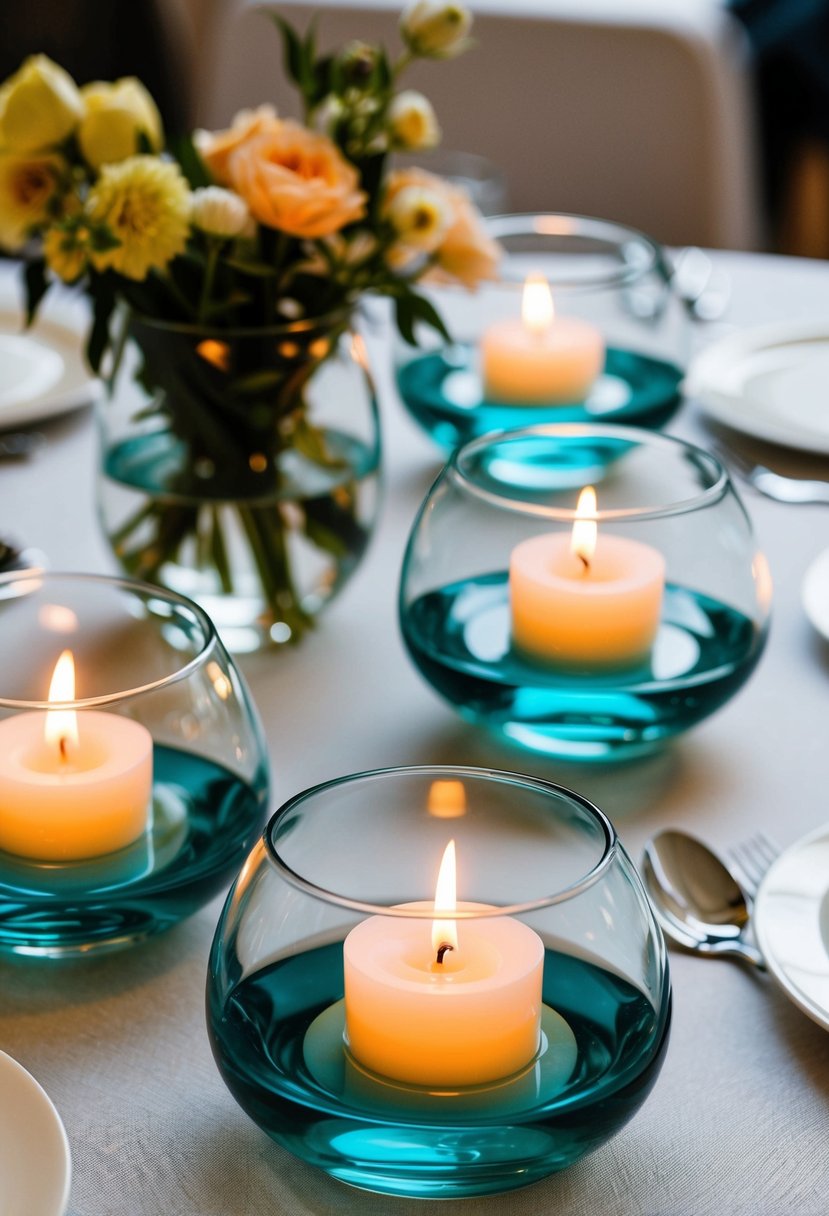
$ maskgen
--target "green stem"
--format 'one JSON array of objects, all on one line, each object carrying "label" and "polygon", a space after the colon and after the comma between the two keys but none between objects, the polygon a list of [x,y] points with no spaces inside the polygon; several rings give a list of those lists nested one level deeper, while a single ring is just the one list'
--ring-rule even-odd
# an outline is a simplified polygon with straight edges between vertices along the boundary
[{"label": "green stem", "polygon": [[205,270],[199,302],[197,315],[199,323],[204,323],[207,310],[211,298],[216,269],[221,248],[222,241],[212,238],[209,242]]}]

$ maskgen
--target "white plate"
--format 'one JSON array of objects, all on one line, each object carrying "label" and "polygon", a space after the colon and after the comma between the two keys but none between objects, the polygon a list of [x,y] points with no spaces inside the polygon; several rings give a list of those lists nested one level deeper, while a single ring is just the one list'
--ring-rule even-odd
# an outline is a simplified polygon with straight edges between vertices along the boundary
[{"label": "white plate", "polygon": [[795,1004],[824,1028],[829,1029],[829,825],[824,825],[786,850],[770,868],[758,893],[753,918],[758,943],[766,959],[770,972]]},{"label": "white plate", "polygon": [[807,616],[814,627],[825,639],[829,640],[829,549],[823,551],[813,560],[806,573],[802,587],[802,601]]},{"label": "white plate", "polygon": [[829,319],[822,321],[781,323],[729,334],[701,352],[692,363],[685,380],[685,395],[696,398],[712,418],[748,435],[793,448],[829,455]]},{"label": "white plate", "polygon": [[70,1152],[65,1130],[56,1109],[43,1089],[23,1067],[0,1050],[0,1211],[4,1216],[61,1216],[67,1209],[71,1172]]},{"label": "white plate", "polygon": [[85,363],[83,353],[89,323],[88,312],[82,300],[58,289],[51,290],[43,300],[36,321],[30,329],[24,330],[20,267],[2,266],[0,276],[0,429],[27,424],[85,406],[94,400],[99,390],[99,382],[91,376]]}]

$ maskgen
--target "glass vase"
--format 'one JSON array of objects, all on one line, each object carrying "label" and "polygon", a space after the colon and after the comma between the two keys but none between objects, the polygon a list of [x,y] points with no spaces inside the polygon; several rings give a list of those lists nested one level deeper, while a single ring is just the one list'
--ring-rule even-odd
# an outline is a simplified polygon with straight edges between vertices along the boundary
[{"label": "glass vase", "polygon": [[124,329],[105,397],[99,404],[100,446],[99,508],[103,529],[124,572],[192,597],[207,610],[229,648],[241,652],[298,641],[357,567],[369,541],[377,509],[380,444],[376,399],[363,341],[353,330],[349,311],[257,330],[214,331],[133,316],[124,319]]},{"label": "glass vase", "polygon": [[[334,780],[296,795],[276,813],[250,855],[225,905],[211,951],[207,987],[208,1030],[219,1070],[235,1098],[256,1123],[283,1147],[347,1183],[382,1193],[438,1198],[489,1194],[528,1184],[571,1163],[607,1140],[636,1112],[656,1080],[667,1046],[671,992],[664,945],[636,872],[605,815],[579,795],[551,783],[518,774],[461,767],[426,766],[375,771]],[[450,840],[457,855],[457,903],[442,895],[436,923],[436,876]],[[433,928],[440,939],[455,930],[455,946],[434,952]]]},{"label": "glass vase", "polygon": [[[431,489],[414,524],[403,563],[399,607],[402,632],[409,654],[424,679],[461,714],[522,746],[565,759],[600,762],[645,754],[709,716],[741,688],[760,658],[766,638],[771,599],[770,576],[747,515],[726,471],[712,455],[680,440],[637,428],[576,424],[527,428],[473,440],[455,453]],[[592,484],[598,504],[580,511],[581,491]],[[582,553],[578,539],[586,525],[592,530],[594,551]]]},{"label": "glass vase", "polygon": [[[123,947],[173,926],[225,888],[262,830],[268,803],[268,763],[260,723],[247,687],[201,608],[175,593],[116,577],[27,571],[0,577],[0,951],[53,958]],[[75,675],[57,688],[57,668]]]},{"label": "glass vase", "polygon": [[[673,285],[670,267],[660,246],[645,234],[618,224],[582,216],[545,213],[504,215],[491,218],[486,225],[503,250],[497,281],[482,283],[474,294],[450,287],[433,287],[430,296],[453,338],[449,345],[432,331],[419,331],[417,348],[397,342],[396,381],[402,400],[416,421],[446,450],[491,431],[544,423],[600,421],[657,428],[669,420],[680,404],[682,379],[689,352],[690,330],[688,311]],[[522,298],[527,276],[541,277],[551,291],[553,316],[524,343],[515,344],[516,326],[521,332]],[[593,368],[582,375],[577,367],[582,359]],[[505,344],[497,338],[513,327]]]}]

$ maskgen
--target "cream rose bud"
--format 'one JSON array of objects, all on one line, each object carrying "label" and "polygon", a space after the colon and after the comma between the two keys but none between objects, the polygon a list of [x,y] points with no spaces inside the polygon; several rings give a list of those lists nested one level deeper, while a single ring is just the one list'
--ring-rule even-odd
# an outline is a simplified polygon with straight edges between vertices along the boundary
[{"label": "cream rose bud", "polygon": [[20,69],[0,87],[0,145],[11,152],[26,152],[39,151],[59,144],[75,130],[83,114],[83,105],[80,93],[71,76],[62,68],[44,55],[35,55],[26,59]]},{"label": "cream rose bud", "polygon": [[420,150],[435,147],[440,139],[440,130],[432,105],[425,96],[415,90],[405,90],[396,96],[389,105],[388,118],[393,142],[397,147],[410,150]]},{"label": "cream rose bud", "polygon": [[84,86],[81,92],[84,105],[84,112],[78,134],[80,148],[86,162],[96,170],[106,164],[119,162],[140,152],[139,135],[145,136],[154,152],[160,150],[164,141],[161,119],[154,101],[139,80],[128,76],[113,83],[97,82]]},{"label": "cream rose bud", "polygon": [[207,235],[226,239],[230,239],[243,233],[248,225],[250,214],[247,204],[238,194],[217,186],[197,188],[192,194],[191,223]]},{"label": "cream rose bud", "polygon": [[464,5],[443,0],[417,0],[402,13],[400,24],[401,34],[410,51],[417,56],[439,58],[452,58],[463,52],[469,44],[468,35],[472,25],[472,14]]},{"label": "cream rose bud", "polygon": [[451,213],[442,196],[426,187],[417,184],[406,186],[393,196],[388,206],[387,216],[401,242],[411,249],[429,253],[438,248],[451,221]]}]

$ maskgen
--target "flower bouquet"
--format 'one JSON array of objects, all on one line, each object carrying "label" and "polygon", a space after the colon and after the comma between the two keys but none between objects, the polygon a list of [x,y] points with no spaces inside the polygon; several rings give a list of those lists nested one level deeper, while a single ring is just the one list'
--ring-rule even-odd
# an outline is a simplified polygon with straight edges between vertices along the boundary
[{"label": "flower bouquet", "polygon": [[443,332],[442,320],[416,286],[426,275],[471,286],[494,274],[498,251],[464,192],[421,170],[389,170],[390,152],[433,147],[440,134],[428,99],[398,85],[408,63],[419,57],[451,59],[467,47],[471,16],[459,4],[417,0],[400,18],[402,48],[395,61],[379,46],[354,41],[334,54],[319,53],[313,25],[303,39],[277,15],[287,72],[300,93],[303,121],[282,118],[269,105],[238,114],[229,130],[197,133],[165,150],[161,121],[152,99],[136,78],[77,87],[67,72],[43,56],[31,57],[0,89],[0,246],[23,254],[29,319],[54,276],[85,291],[93,306],[87,359],[103,377],[101,515],[116,556],[128,573],[180,590],[205,603],[230,642],[239,648],[297,640],[359,560],[371,529],[379,456],[376,412],[364,346],[352,327],[355,305],[369,292],[392,298],[397,326],[409,342],[420,322]]}]

